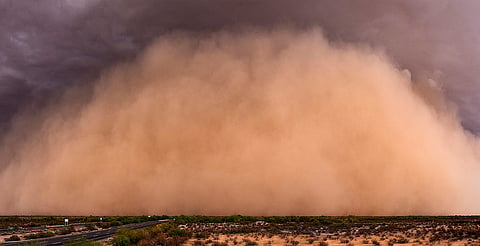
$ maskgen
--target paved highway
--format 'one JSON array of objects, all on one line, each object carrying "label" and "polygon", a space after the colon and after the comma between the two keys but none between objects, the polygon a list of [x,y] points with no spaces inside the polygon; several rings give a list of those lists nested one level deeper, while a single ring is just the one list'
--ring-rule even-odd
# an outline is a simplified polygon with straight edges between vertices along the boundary
[{"label": "paved highway", "polygon": [[168,220],[156,220],[154,221],[149,221],[140,223],[130,224],[119,226],[112,227],[108,229],[94,231],[77,234],[58,236],[47,238],[38,239],[30,240],[25,240],[13,242],[4,242],[1,246],[20,245],[30,243],[37,243],[40,245],[62,245],[67,242],[72,241],[83,238],[90,240],[95,241],[106,239],[114,235],[117,230],[121,228],[137,229],[150,226],[170,221]]}]

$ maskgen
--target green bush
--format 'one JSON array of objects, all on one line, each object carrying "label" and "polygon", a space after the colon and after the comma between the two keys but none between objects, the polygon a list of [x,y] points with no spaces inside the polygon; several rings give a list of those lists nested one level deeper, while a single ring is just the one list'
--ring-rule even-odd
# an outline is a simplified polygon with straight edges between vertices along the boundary
[{"label": "green bush", "polygon": [[185,230],[179,229],[172,229],[169,233],[170,237],[171,236],[186,237],[188,234]]},{"label": "green bush", "polygon": [[143,229],[131,230],[132,229],[122,228],[117,230],[116,234],[113,240],[112,239],[112,244],[116,246],[131,245],[164,245],[168,246],[173,245],[182,245],[190,236],[192,234],[184,230],[178,229],[174,223],[165,223],[162,224]]},{"label": "green bush", "polygon": [[131,244],[130,240],[127,236],[123,235],[118,235],[113,238],[112,244],[116,246],[126,246]]},{"label": "green bush", "polygon": [[147,237],[145,230],[133,230],[122,228],[123,229],[119,229],[116,233],[116,235],[120,236],[124,236],[128,238],[130,243],[132,244],[136,244],[137,243],[141,240]]},{"label": "green bush", "polygon": [[172,230],[178,227],[173,223],[169,222],[170,223],[165,223],[161,224],[151,227],[147,228],[148,232],[154,235],[160,234],[163,233],[168,233]]}]

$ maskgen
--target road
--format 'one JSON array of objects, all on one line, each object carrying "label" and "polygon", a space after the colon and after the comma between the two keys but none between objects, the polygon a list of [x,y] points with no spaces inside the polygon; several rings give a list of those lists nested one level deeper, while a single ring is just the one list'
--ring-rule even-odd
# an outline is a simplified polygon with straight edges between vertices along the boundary
[{"label": "road", "polygon": [[20,245],[33,243],[37,243],[40,245],[61,245],[67,242],[72,241],[83,238],[90,240],[95,241],[106,239],[113,236],[118,229],[122,228],[137,229],[145,227],[151,226],[162,223],[168,222],[170,220],[157,220],[153,221],[149,221],[140,223],[130,224],[119,226],[117,226],[106,229],[94,231],[77,234],[66,235],[62,236],[58,236],[46,238],[30,240],[25,240],[13,242],[4,242],[1,246]]}]

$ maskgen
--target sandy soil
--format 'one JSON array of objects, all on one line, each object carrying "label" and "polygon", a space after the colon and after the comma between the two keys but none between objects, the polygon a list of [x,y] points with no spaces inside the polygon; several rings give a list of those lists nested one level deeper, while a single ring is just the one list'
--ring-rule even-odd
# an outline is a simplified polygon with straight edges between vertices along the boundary
[{"label": "sandy soil", "polygon": [[[377,236],[358,237],[352,238],[353,237],[330,236],[329,238],[322,236],[296,235],[278,235],[268,236],[255,233],[254,234],[218,235],[214,235],[206,239],[190,239],[183,245],[253,245],[257,244],[258,245],[321,245],[320,242],[324,242],[331,246],[360,245],[375,245],[374,241],[378,242],[378,245],[450,245],[454,246],[459,245],[480,245],[480,240],[458,241],[453,242],[445,241],[436,242],[432,244],[427,240],[408,238],[401,234],[398,234],[394,236],[381,238]],[[400,238],[408,240],[408,243],[392,243],[391,241],[400,239]]]}]

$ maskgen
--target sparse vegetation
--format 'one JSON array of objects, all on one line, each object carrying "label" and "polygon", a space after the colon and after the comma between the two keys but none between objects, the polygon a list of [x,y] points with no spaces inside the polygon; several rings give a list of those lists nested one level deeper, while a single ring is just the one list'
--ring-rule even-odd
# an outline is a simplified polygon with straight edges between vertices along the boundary
[{"label": "sparse vegetation", "polygon": [[136,245],[163,245],[167,246],[174,245],[180,245],[191,237],[192,234],[184,230],[178,228],[176,224],[170,223],[165,223],[156,226],[144,229],[132,230],[126,229],[122,229],[118,230],[115,236],[112,240],[112,244],[117,246]]},{"label": "sparse vegetation", "polygon": [[76,231],[74,227],[73,226],[69,226],[67,227],[61,228],[55,231],[54,233],[58,235],[64,235],[69,234]]},{"label": "sparse vegetation", "polygon": [[19,241],[22,239],[17,235],[13,235],[7,238],[5,238],[5,241]]},{"label": "sparse vegetation", "polygon": [[32,239],[45,238],[55,236],[55,233],[52,231],[42,231],[44,232],[40,232],[28,234],[24,236],[27,239]]},{"label": "sparse vegetation", "polygon": [[113,238],[112,243],[113,245],[120,246],[124,246],[129,245],[131,244],[130,240],[127,236],[123,235],[117,235]]},{"label": "sparse vegetation", "polygon": [[[188,240],[188,245],[269,245],[277,244],[278,240],[283,240],[284,245],[302,245],[306,244],[323,246],[340,242],[345,245],[358,244],[388,245],[413,243],[417,245],[431,243],[446,245],[461,241],[471,245],[476,245],[480,243],[480,217],[474,216],[419,217],[363,217],[349,216],[343,217],[301,216],[264,217],[235,215],[231,216],[156,216],[150,219],[146,216],[136,217],[103,217],[103,218],[91,216],[85,217],[72,217],[70,227],[15,227],[16,225],[25,224],[31,225],[40,221],[47,222],[57,221],[63,223],[63,217],[0,217],[0,222],[10,221],[4,232],[4,241],[26,239],[34,239],[68,234],[76,231],[87,231],[135,222],[141,222],[145,220],[169,218],[171,222],[148,228],[137,230],[120,229],[111,243],[115,245],[179,245]],[[73,225],[74,221],[85,221],[85,224]],[[82,241],[80,245],[91,245],[92,242]],[[25,235],[20,237],[16,234]],[[18,239],[12,235],[17,235]]]}]

